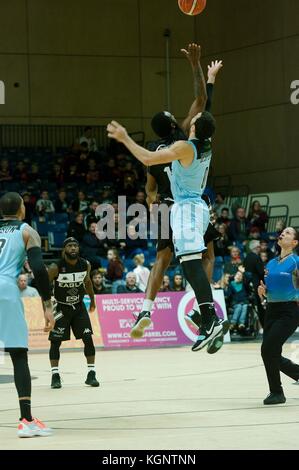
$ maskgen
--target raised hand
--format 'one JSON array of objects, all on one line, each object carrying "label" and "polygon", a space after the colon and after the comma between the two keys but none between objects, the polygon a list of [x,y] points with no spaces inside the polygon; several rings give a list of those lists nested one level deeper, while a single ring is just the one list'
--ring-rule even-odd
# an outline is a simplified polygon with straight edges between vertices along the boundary
[{"label": "raised hand", "polygon": [[126,138],[128,135],[126,129],[117,122],[115,121],[111,121],[107,126],[108,137],[116,140],[119,142],[124,142]]},{"label": "raised hand", "polygon": [[214,83],[217,75],[220,70],[223,66],[222,60],[218,61],[218,60],[214,61],[211,61],[213,62],[209,65],[208,66],[208,82],[213,83]]},{"label": "raised hand", "polygon": [[193,43],[190,43],[187,48],[188,49],[181,49],[181,51],[185,56],[191,64],[193,68],[197,66],[200,60],[201,56],[201,46],[197,44]]}]

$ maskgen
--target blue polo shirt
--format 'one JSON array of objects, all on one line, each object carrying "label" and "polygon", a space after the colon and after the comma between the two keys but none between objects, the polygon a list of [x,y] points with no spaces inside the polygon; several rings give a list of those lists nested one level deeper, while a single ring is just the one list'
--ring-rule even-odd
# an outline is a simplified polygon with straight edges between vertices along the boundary
[{"label": "blue polo shirt", "polygon": [[299,256],[295,255],[286,256],[286,258],[280,261],[278,257],[271,260],[266,266],[266,274],[265,281],[267,289],[267,298],[268,302],[282,302],[299,301],[299,290],[298,286],[299,266]]}]

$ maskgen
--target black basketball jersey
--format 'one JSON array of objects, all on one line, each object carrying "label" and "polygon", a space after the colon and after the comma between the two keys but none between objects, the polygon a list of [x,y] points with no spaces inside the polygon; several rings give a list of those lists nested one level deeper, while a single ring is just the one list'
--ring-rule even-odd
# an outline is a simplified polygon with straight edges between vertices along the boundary
[{"label": "black basketball jersey", "polygon": [[[155,165],[148,167],[148,173],[152,175],[155,179],[157,183],[158,189],[158,193],[160,196],[162,202],[168,202],[173,200],[168,173],[171,170],[171,161],[170,163]],[[161,139],[157,141],[151,142],[148,146],[148,150],[153,151],[157,151],[161,150],[170,146],[177,141],[182,140],[187,140],[187,138],[181,129],[177,128],[170,137],[165,139]],[[167,170],[168,167],[170,170]]]},{"label": "black basketball jersey", "polygon": [[86,260],[82,258],[79,258],[75,266],[68,263],[63,259],[58,263],[58,275],[54,282],[54,296],[56,301],[62,303],[72,305],[81,302],[83,298],[86,293],[84,281],[85,281],[87,274],[87,269],[88,265]]}]

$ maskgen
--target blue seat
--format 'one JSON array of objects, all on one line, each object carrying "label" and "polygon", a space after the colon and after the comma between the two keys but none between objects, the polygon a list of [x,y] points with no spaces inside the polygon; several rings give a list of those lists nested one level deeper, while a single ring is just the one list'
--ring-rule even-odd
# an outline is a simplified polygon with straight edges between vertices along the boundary
[{"label": "blue seat", "polygon": [[67,224],[69,221],[69,217],[67,213],[55,213],[54,216],[54,220],[56,223],[57,224],[63,224],[61,223]]},{"label": "blue seat", "polygon": [[49,249],[52,250],[58,250],[62,248],[63,244],[64,241],[67,235],[67,233],[65,232],[49,232],[48,235],[49,245]]},{"label": "blue seat", "polygon": [[47,221],[42,222],[37,218],[36,218],[32,220],[32,227],[38,232],[40,236],[44,237],[48,236],[48,232],[53,229],[53,225],[46,222]]}]

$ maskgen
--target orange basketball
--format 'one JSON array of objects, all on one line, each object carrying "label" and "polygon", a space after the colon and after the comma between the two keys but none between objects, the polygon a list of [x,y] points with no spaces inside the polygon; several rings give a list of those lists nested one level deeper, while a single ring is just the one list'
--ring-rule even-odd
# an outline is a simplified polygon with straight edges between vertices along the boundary
[{"label": "orange basketball", "polygon": [[206,0],[178,0],[178,4],[181,11],[186,14],[192,16],[200,14],[205,8],[206,6]]}]

